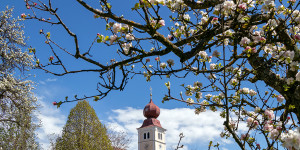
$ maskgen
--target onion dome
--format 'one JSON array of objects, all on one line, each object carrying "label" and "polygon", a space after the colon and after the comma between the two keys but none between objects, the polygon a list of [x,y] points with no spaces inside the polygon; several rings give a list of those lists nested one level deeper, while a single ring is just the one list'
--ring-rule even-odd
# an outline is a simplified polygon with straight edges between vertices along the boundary
[{"label": "onion dome", "polygon": [[155,119],[160,115],[160,108],[156,105],[153,103],[152,98],[151,96],[151,99],[149,103],[145,106],[143,113],[144,115],[147,119],[144,120],[142,126],[139,128],[142,128],[152,126],[156,126],[162,128],[162,127],[159,120]]},{"label": "onion dome", "polygon": [[155,118],[156,119],[160,114],[160,108],[156,105],[153,103],[152,98],[149,103],[145,106],[143,113],[144,115],[147,119],[151,118]]}]

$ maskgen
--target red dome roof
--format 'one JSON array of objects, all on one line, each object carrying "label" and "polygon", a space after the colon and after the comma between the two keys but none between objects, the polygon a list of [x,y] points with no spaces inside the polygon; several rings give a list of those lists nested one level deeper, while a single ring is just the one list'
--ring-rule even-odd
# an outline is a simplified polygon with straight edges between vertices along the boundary
[{"label": "red dome roof", "polygon": [[157,126],[162,128],[162,127],[159,120],[158,120],[154,118],[147,118],[149,119],[145,119],[141,127],[140,128],[152,126]]},{"label": "red dome roof", "polygon": [[156,105],[153,103],[152,98],[149,103],[145,106],[143,113],[146,118],[157,118],[160,114],[160,108]]}]

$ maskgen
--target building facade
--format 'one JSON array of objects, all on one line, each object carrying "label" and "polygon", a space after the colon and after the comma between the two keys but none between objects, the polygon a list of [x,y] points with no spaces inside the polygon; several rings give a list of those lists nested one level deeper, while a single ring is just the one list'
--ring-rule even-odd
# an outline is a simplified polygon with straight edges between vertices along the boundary
[{"label": "building facade", "polygon": [[165,135],[166,129],[165,129],[161,126],[160,122],[157,118],[160,114],[160,110],[158,106],[153,103],[152,99],[152,97],[150,101],[145,107],[143,113],[146,118],[143,123],[141,127],[137,129],[138,131],[138,150],[166,150]]}]

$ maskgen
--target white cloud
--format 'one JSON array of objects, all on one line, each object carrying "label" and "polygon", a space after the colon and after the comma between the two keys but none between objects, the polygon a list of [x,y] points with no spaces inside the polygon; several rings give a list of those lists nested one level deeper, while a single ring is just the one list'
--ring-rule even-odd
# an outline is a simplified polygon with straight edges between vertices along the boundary
[{"label": "white cloud", "polygon": [[38,129],[36,133],[37,133],[38,140],[41,145],[43,149],[49,149],[50,147],[49,135],[53,134],[57,135],[61,134],[62,129],[64,125],[66,122],[66,116],[61,113],[59,109],[57,109],[49,104],[45,103],[45,97],[43,96],[37,96],[38,99],[41,106],[36,114],[41,123],[41,127]]},{"label": "white cloud", "polygon": [[[185,136],[182,141],[182,144],[186,145],[185,149],[188,149],[188,147],[201,146],[208,146],[209,141],[217,139],[219,143],[231,143],[231,141],[222,139],[219,136],[224,127],[223,124],[224,120],[219,116],[219,112],[214,112],[210,111],[204,112],[199,115],[195,115],[194,110],[187,108],[177,108],[173,109],[161,109],[161,115],[157,118],[159,119],[163,128],[167,129],[166,136],[167,149],[173,146],[177,145],[179,139],[179,135],[182,131]],[[113,115],[109,119],[109,124],[115,125],[118,130],[123,130],[127,132],[133,138],[129,149],[137,149],[137,129],[141,126],[143,121],[145,118],[143,115],[143,109],[136,109],[129,107],[129,108],[113,110]]]},{"label": "white cloud", "polygon": [[39,81],[40,84],[45,85],[46,85],[46,82],[53,82],[57,81],[57,78],[48,78],[44,81]]},{"label": "white cloud", "polygon": [[46,82],[53,82],[57,81],[57,78],[50,78],[46,79]]}]

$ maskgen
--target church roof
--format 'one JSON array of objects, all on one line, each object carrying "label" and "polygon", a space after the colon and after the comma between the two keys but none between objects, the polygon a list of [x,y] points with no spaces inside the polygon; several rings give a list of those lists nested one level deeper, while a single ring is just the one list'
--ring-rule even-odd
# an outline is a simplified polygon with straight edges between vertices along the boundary
[{"label": "church roof", "polygon": [[152,98],[149,103],[145,106],[143,113],[145,117],[149,119],[150,118],[157,118],[160,114],[160,108],[156,105],[153,103]]},{"label": "church roof", "polygon": [[160,121],[155,118],[147,118],[149,119],[145,119],[141,127],[140,128],[146,127],[153,126],[161,127],[162,129],[161,123],[160,125]]},{"label": "church roof", "polygon": [[144,120],[143,125],[139,128],[142,128],[152,126],[156,126],[162,128],[162,127],[159,120],[157,118],[160,114],[160,108],[156,105],[153,103],[152,99],[152,97],[150,101],[145,107],[143,113],[144,115],[147,119]]}]

